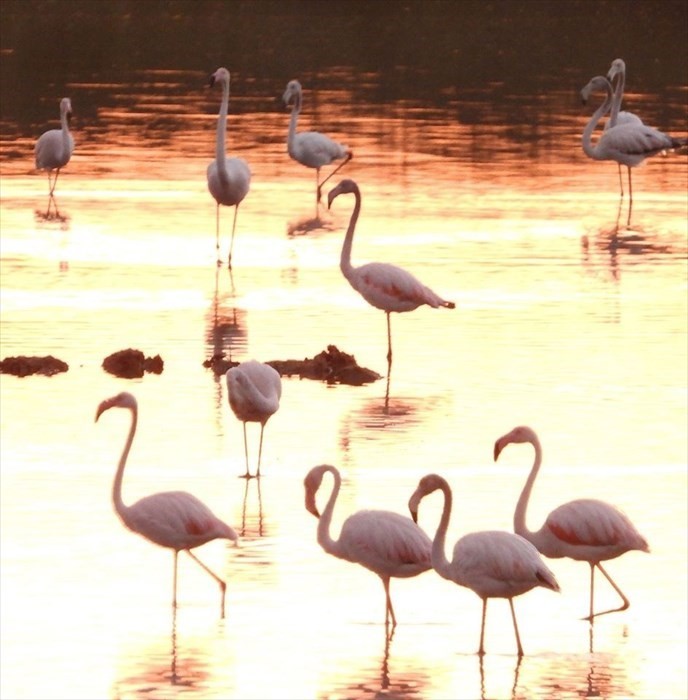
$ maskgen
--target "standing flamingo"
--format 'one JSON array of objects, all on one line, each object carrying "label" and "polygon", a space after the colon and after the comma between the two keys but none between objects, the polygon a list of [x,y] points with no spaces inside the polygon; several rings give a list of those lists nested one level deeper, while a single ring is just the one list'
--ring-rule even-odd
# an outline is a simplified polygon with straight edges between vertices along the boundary
[{"label": "standing flamingo", "polygon": [[439,489],[444,494],[444,505],[441,518],[432,545],[432,566],[439,575],[457,584],[473,590],[483,601],[479,655],[484,656],[484,633],[488,598],[507,598],[510,606],[519,656],[523,656],[523,652],[512,598],[539,586],[559,592],[560,588],[554,575],[542,560],[536,548],[523,538],[506,531],[485,531],[470,533],[460,538],[454,546],[452,562],[447,560],[445,552],[445,541],[452,508],[452,492],[446,480],[437,474],[423,476],[409,501],[409,509],[416,522],[419,504],[424,497]]},{"label": "standing flamingo", "polygon": [[[352,158],[353,154],[349,147],[336,142],[326,135],[316,131],[296,132],[297,122],[301,110],[302,100],[302,87],[298,80],[292,80],[287,84],[283,97],[284,104],[291,107],[291,115],[288,133],[287,148],[290,157],[305,166],[316,169],[316,217],[321,195],[322,186]],[[320,178],[320,169],[334,161],[345,158],[321,183]]]},{"label": "standing flamingo", "polygon": [[[47,214],[49,214],[51,205],[54,201],[54,191],[60,170],[69,162],[74,148],[74,140],[69,130],[69,123],[72,112],[71,99],[64,97],[60,103],[61,128],[46,131],[38,139],[35,146],[35,164],[37,169],[44,169],[48,170],[49,188],[49,200]],[[53,181],[51,177],[53,169],[57,170]],[[57,213],[57,204],[55,208]]]},{"label": "standing flamingo", "polygon": [[[494,456],[495,462],[504,448],[511,443],[530,443],[535,451],[534,463],[517,504],[514,516],[514,531],[528,540],[544,555],[551,558],[568,557],[578,561],[586,561],[591,565],[589,617],[583,619],[591,621],[597,616],[627,609],[630,605],[629,601],[599,562],[613,559],[631,550],[650,552],[648,543],[638,532],[627,516],[612,505],[596,499],[579,499],[568,502],[558,507],[548,515],[544,524],[538,531],[529,531],[526,522],[526,513],[532,488],[541,465],[542,450],[538,437],[532,427],[518,426],[498,439],[494,446]],[[595,568],[599,569],[624,602],[621,607],[597,613],[593,613],[594,581]]]},{"label": "standing flamingo", "polygon": [[260,477],[263,435],[265,425],[269,418],[278,410],[282,387],[280,374],[270,365],[253,360],[248,360],[226,371],[226,378],[229,404],[236,417],[243,422],[243,427],[246,467],[246,473],[242,476],[247,479],[252,477],[249,471],[246,426],[246,422],[257,422],[261,423],[258,461],[256,477]]},{"label": "standing flamingo", "polygon": [[632,122],[622,123],[605,130],[595,145],[591,144],[591,135],[604,114],[609,111],[613,99],[611,83],[605,76],[595,76],[581,91],[582,102],[586,103],[592,91],[601,90],[606,92],[606,98],[591,118],[583,133],[582,139],[583,149],[588,157],[599,160],[613,160],[628,167],[629,193],[629,208],[627,225],[630,225],[632,206],[632,191],[631,168],[640,165],[647,158],[667,150],[678,148],[686,144],[686,139],[679,139],[665,134],[642,123]]},{"label": "standing flamingo", "polygon": [[392,356],[390,312],[407,312],[425,304],[434,308],[443,307],[454,309],[455,304],[442,298],[425,286],[408,271],[388,263],[373,262],[357,267],[351,265],[351,252],[354,233],[361,206],[361,196],[359,188],[353,180],[345,179],[328,193],[328,207],[331,207],[335,198],[342,194],[352,193],[356,199],[341,252],[340,269],[353,288],[360,293],[369,304],[384,311],[387,317],[388,350],[387,359],[391,368]]},{"label": "standing flamingo", "polygon": [[[386,597],[385,626],[391,621],[393,629],[397,624],[390,594],[390,577],[409,578],[431,569],[431,541],[424,531],[409,518],[394,512],[379,510],[361,510],[349,516],[344,522],[338,540],[331,539],[330,526],[334,508],[341,485],[341,477],[336,467],[329,465],[321,465],[312,468],[305,478],[305,508],[319,519],[317,534],[318,543],[328,554],[361,565],[377,574],[382,580]],[[322,515],[318,510],[315,499],[323,477],[328,472],[334,477],[334,485]]]},{"label": "standing flamingo", "polygon": [[184,551],[218,582],[221,590],[221,616],[224,617],[226,583],[189,551],[214,539],[228,539],[236,542],[239,538],[234,530],[214,515],[207,506],[194,496],[182,491],[161,492],[143,498],[128,507],[123,503],[121,491],[124,470],[129,452],[136,432],[138,409],[136,398],[126,391],[99,403],[95,419],[99,419],[102,413],[114,407],[125,408],[131,412],[131,425],[120,459],[113,486],[112,496],[115,510],[126,527],[160,546],[171,548],[174,553],[173,608],[177,608],[177,562],[179,550]]},{"label": "standing flamingo", "polygon": [[220,205],[235,207],[229,252],[228,265],[231,270],[232,264],[232,252],[239,205],[248,193],[250,185],[251,172],[247,163],[244,159],[236,157],[227,158],[225,152],[225,142],[230,82],[230,74],[226,68],[220,67],[210,77],[210,87],[220,82],[223,92],[221,106],[218,118],[216,136],[216,156],[207,169],[207,180],[208,188],[216,203],[216,238],[217,264],[221,265],[219,253],[219,231]]}]

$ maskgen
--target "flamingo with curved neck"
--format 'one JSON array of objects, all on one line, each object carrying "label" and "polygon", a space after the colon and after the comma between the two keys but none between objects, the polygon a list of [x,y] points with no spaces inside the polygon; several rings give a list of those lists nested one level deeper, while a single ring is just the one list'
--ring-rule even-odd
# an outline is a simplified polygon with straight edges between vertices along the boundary
[{"label": "flamingo with curved neck", "polygon": [[484,638],[487,604],[488,598],[507,598],[509,602],[517,645],[518,656],[524,656],[513,603],[513,598],[539,586],[559,592],[559,586],[554,575],[542,560],[536,548],[520,536],[504,531],[483,531],[466,534],[454,544],[452,561],[448,560],[445,553],[445,542],[452,509],[452,492],[446,480],[437,474],[428,474],[421,479],[416,490],[409,501],[409,507],[413,520],[417,521],[418,507],[423,498],[437,490],[441,490],[444,497],[444,506],[432,545],[432,565],[436,572],[444,578],[474,591],[483,600],[480,640],[478,655],[484,656]]},{"label": "flamingo with curved neck", "polygon": [[207,182],[208,188],[216,203],[216,239],[217,263],[221,264],[219,253],[219,232],[220,206],[235,206],[228,260],[228,267],[232,268],[232,255],[236,224],[239,206],[250,189],[251,172],[247,162],[242,158],[237,157],[227,158],[225,150],[230,83],[230,74],[226,68],[220,68],[211,75],[209,83],[211,87],[219,83],[222,88],[222,98],[216,132],[216,151],[215,160],[207,167]]},{"label": "flamingo with curved neck", "polygon": [[[591,621],[598,616],[627,609],[631,603],[602,566],[600,562],[613,559],[629,551],[635,550],[650,552],[648,544],[625,514],[612,505],[596,499],[577,499],[559,506],[548,515],[543,526],[537,531],[528,530],[526,519],[527,510],[532,490],[542,462],[542,448],[537,435],[533,429],[527,426],[518,426],[500,438],[494,444],[494,457],[496,461],[506,445],[525,443],[532,445],[535,453],[533,465],[518,500],[514,515],[514,531],[530,542],[544,555],[550,558],[566,557],[579,561],[587,561],[590,565],[590,595],[589,616],[583,619]],[[593,608],[595,568],[599,569],[623,601],[621,607],[594,613]]]},{"label": "flamingo with curved neck", "polygon": [[236,542],[238,537],[235,531],[212,513],[208,507],[192,494],[180,491],[160,492],[143,498],[128,507],[122,499],[122,485],[124,470],[137,428],[138,406],[135,397],[126,391],[101,402],[97,408],[96,422],[104,412],[114,407],[128,409],[131,414],[131,424],[118,465],[113,484],[112,499],[116,512],[126,527],[158,545],[172,549],[174,553],[173,608],[177,608],[177,563],[179,551],[184,551],[219,583],[221,593],[221,616],[224,617],[226,583],[194,555],[190,550],[215,539],[228,539]]},{"label": "flamingo with curved neck", "polygon": [[[385,625],[392,623],[392,628],[396,627],[396,619],[390,594],[390,577],[407,578],[415,576],[431,568],[431,541],[424,531],[409,518],[394,512],[381,510],[361,510],[351,515],[345,520],[338,539],[333,539],[330,530],[332,516],[341,485],[341,476],[336,467],[329,465],[319,465],[310,470],[304,480],[306,509],[318,518],[317,540],[324,551],[333,556],[361,565],[377,574],[383,582],[386,599]],[[316,496],[325,473],[330,473],[334,481],[333,487],[324,510],[320,513],[316,504]]]}]

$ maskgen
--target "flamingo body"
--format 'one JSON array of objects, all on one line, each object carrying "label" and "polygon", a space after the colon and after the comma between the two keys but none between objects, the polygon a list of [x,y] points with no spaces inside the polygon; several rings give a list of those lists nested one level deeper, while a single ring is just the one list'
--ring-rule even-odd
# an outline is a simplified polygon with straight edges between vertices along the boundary
[{"label": "flamingo body", "polygon": [[[390,511],[376,510],[361,510],[351,515],[345,520],[338,539],[334,541],[329,532],[334,507],[341,485],[341,478],[338,470],[330,465],[321,465],[311,469],[304,480],[306,509],[318,518],[318,542],[327,553],[350,562],[359,564],[377,574],[382,580],[386,594],[386,623],[391,616],[392,625],[397,625],[389,591],[390,577],[406,578],[415,576],[431,568],[431,541],[424,531],[409,518]],[[321,484],[324,474],[329,472],[334,477],[334,486],[322,516],[316,506],[316,494]]]},{"label": "flamingo body", "polygon": [[246,472],[244,477],[249,478],[247,439],[246,438],[246,422],[259,422],[261,426],[258,464],[256,476],[260,476],[260,464],[262,452],[263,431],[268,420],[278,409],[282,391],[281,378],[278,372],[270,365],[253,360],[249,360],[229,369],[226,374],[229,404],[234,414],[244,425],[244,441],[246,461]]},{"label": "flamingo body", "polygon": [[228,262],[230,269],[236,224],[239,206],[250,190],[251,171],[247,163],[243,158],[235,157],[227,158],[225,151],[225,145],[229,97],[230,77],[229,71],[225,68],[219,68],[210,78],[210,87],[217,83],[221,85],[223,92],[216,133],[216,159],[209,164],[207,171],[207,183],[209,191],[216,202],[216,245],[219,265],[219,206],[235,207]]},{"label": "flamingo body", "polygon": [[445,552],[445,541],[452,508],[452,492],[446,480],[437,474],[429,474],[421,479],[416,490],[408,501],[413,520],[417,521],[418,507],[423,498],[437,490],[441,490],[444,496],[443,512],[432,545],[432,566],[440,576],[475,592],[483,601],[479,656],[484,654],[484,631],[488,598],[505,598],[509,601],[519,657],[523,654],[512,598],[539,587],[560,591],[556,578],[546,565],[535,547],[525,539],[512,533],[500,531],[484,531],[467,534],[458,540],[453,549],[453,560],[447,560]]},{"label": "flamingo body", "polygon": [[[526,523],[526,512],[532,488],[541,465],[542,451],[538,437],[534,430],[527,426],[519,426],[495,441],[494,452],[495,462],[507,444],[530,443],[535,449],[535,459],[530,473],[517,504],[514,516],[514,531],[528,540],[544,555],[551,558],[567,557],[579,561],[587,561],[591,567],[590,620],[599,615],[626,609],[630,603],[602,566],[600,562],[613,559],[629,551],[635,550],[649,552],[648,543],[625,514],[614,506],[598,499],[577,499],[559,506],[548,515],[542,528],[536,531],[529,530]],[[622,598],[623,604],[621,608],[593,614],[594,568],[599,569]]]},{"label": "flamingo body", "polygon": [[388,361],[391,365],[392,355],[390,321],[389,316],[390,312],[405,312],[413,310],[422,305],[434,307],[455,308],[455,304],[442,298],[422,283],[407,270],[388,263],[373,262],[355,268],[351,262],[351,251],[356,224],[360,213],[361,197],[359,186],[352,180],[346,178],[328,193],[328,204],[330,208],[337,195],[354,193],[355,203],[342,248],[340,260],[340,269],[352,287],[362,295],[365,300],[373,306],[386,312],[388,329]]},{"label": "flamingo body", "polygon": [[177,555],[179,551],[185,551],[219,583],[221,590],[221,613],[224,617],[225,582],[204,565],[190,550],[215,539],[239,540],[236,532],[229,526],[212,513],[210,509],[192,494],[181,491],[161,492],[142,498],[129,507],[123,503],[121,491],[124,468],[136,432],[138,407],[135,397],[127,392],[123,392],[100,403],[96,415],[96,422],[105,411],[115,407],[128,409],[132,416],[131,425],[114,480],[112,496],[115,509],[122,522],[127,528],[154,543],[174,550],[174,583],[173,604],[176,608]]}]

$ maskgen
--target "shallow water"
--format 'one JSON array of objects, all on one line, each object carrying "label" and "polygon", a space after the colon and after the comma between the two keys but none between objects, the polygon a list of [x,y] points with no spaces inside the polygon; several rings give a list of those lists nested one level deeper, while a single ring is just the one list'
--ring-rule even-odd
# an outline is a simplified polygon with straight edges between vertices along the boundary
[{"label": "shallow water", "polygon": [[[565,88],[534,98],[496,86],[451,95],[443,105],[425,98],[384,101],[380,75],[359,76],[344,68],[316,95],[305,85],[302,129],[316,126],[349,143],[356,155],[341,173],[358,181],[364,200],[353,249],[354,263],[379,259],[406,267],[441,295],[456,302],[456,310],[424,308],[392,318],[394,364],[387,378],[385,318],[352,290],[338,269],[339,251],[354,201],[342,195],[314,228],[314,175],[287,158],[284,142],[289,114],[274,105],[284,86],[263,77],[252,99],[245,79],[230,102],[229,151],[249,160],[254,180],[239,213],[232,272],[215,265],[215,206],[206,189],[205,168],[213,156],[218,91],[204,90],[200,71],[143,72],[114,85],[98,79],[68,85],[74,103],[103,104],[96,119],[75,127],[77,150],[57,183],[60,220],[45,220],[47,177],[32,172],[32,143],[25,123],[2,146],[0,292],[2,356],[53,354],[69,363],[69,372],[51,378],[2,376],[0,384],[2,567],[2,697],[392,698],[680,698],[686,696],[686,464],[688,460],[687,166],[684,153],[655,158],[635,171],[632,226],[625,226],[627,198],[620,203],[616,165],[586,160],[578,139],[589,114]],[[599,618],[592,633],[587,623],[589,568],[567,560],[549,561],[562,587],[561,595],[540,588],[515,600],[525,657],[518,663],[508,604],[494,600],[488,607],[485,658],[477,657],[481,600],[432,573],[391,583],[398,625],[391,641],[384,635],[384,590],[373,573],[326,555],[316,543],[316,520],[303,508],[303,476],[316,463],[334,463],[344,476],[332,530],[356,509],[372,507],[402,512],[421,475],[434,471],[448,478],[456,499],[448,540],[478,529],[511,529],[513,510],[533,457],[529,446],[510,446],[494,464],[493,441],[519,423],[534,426],[544,446],[544,464],[532,497],[528,523],[535,529],[554,506],[581,495],[602,498],[624,509],[650,543],[652,554],[628,553],[606,567],[632,602],[628,611]],[[171,616],[172,556],[122,528],[110,504],[111,481],[129,424],[125,412],[108,412],[94,425],[97,403],[124,389],[139,399],[139,427],[125,476],[124,501],[169,488],[191,490],[241,534],[239,547],[216,541],[196,550],[200,558],[227,580],[227,616],[219,620],[217,586],[187,557],[180,557],[179,610]],[[384,377],[362,388],[283,378],[282,408],[266,425],[262,480],[245,482],[242,430],[228,407],[225,385],[201,364],[217,352],[236,360],[310,358],[332,343]],[[646,121],[685,137],[685,85],[633,97],[634,104],[648,105]],[[164,373],[137,380],[117,379],[100,368],[106,355],[130,346],[165,359]],[[421,505],[420,524],[433,534],[442,505],[433,495]],[[597,581],[598,607],[617,604],[612,589]],[[232,213],[223,209],[221,246],[226,259]],[[250,456],[256,458],[258,430],[249,425]]]}]

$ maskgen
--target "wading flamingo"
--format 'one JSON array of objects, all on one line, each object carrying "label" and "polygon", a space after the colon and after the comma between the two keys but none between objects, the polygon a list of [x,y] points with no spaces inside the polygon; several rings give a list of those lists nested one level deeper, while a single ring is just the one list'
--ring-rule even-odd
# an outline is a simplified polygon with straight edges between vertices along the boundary
[{"label": "wading flamingo", "polygon": [[580,91],[584,105],[588,101],[591,91],[604,91],[606,96],[604,101],[592,116],[583,133],[582,140],[583,150],[588,157],[598,160],[613,160],[620,164],[628,166],[629,208],[627,225],[630,225],[632,206],[632,189],[631,168],[642,164],[645,159],[664,151],[679,148],[686,144],[686,139],[680,139],[665,134],[642,123],[632,122],[619,124],[604,131],[593,147],[591,140],[592,133],[601,119],[610,109],[613,98],[611,84],[605,76],[596,76]]},{"label": "wading flamingo", "polygon": [[[49,214],[51,205],[54,201],[54,191],[60,170],[69,162],[74,149],[74,140],[69,130],[69,123],[72,113],[71,99],[64,97],[60,103],[61,128],[48,130],[41,135],[35,144],[35,164],[37,169],[44,169],[48,171],[49,189],[49,200],[47,213]],[[51,176],[53,169],[57,170],[53,181]],[[55,204],[56,212],[58,206]]]},{"label": "wading flamingo", "polygon": [[246,426],[246,422],[259,422],[261,426],[257,470],[256,477],[260,477],[263,435],[266,422],[278,410],[282,387],[280,374],[270,365],[253,360],[249,360],[229,369],[226,373],[226,378],[229,404],[236,417],[243,422],[243,427],[246,467],[244,478],[252,478],[249,470]]},{"label": "wading flamingo", "polygon": [[248,193],[250,185],[251,173],[247,162],[242,158],[235,157],[227,158],[225,152],[225,143],[230,83],[230,74],[226,68],[220,67],[211,75],[209,84],[211,88],[217,83],[221,84],[223,92],[221,106],[218,118],[216,136],[216,153],[215,160],[207,167],[207,180],[208,188],[216,203],[216,239],[217,263],[221,265],[219,250],[219,229],[220,209],[221,205],[235,208],[232,229],[228,260],[228,267],[232,268],[232,252],[239,205]]},{"label": "wading flamingo", "polygon": [[[306,509],[318,518],[317,540],[324,551],[334,556],[360,565],[376,573],[381,578],[385,591],[386,603],[385,626],[391,621],[393,629],[397,624],[390,594],[390,577],[409,578],[431,569],[431,541],[424,531],[409,518],[394,512],[379,510],[361,510],[351,515],[345,520],[338,540],[333,540],[330,531],[331,520],[341,484],[340,474],[336,467],[329,465],[321,465],[311,468],[304,480]],[[321,485],[323,477],[328,471],[333,477],[335,483],[322,515],[318,510],[316,503],[316,494]]]},{"label": "wading flamingo", "polygon": [[120,459],[113,486],[112,496],[115,510],[126,527],[158,545],[172,549],[174,553],[173,608],[177,608],[177,561],[179,551],[184,551],[218,582],[221,592],[221,616],[224,617],[226,583],[199,560],[190,550],[215,539],[239,540],[236,532],[212,513],[208,507],[193,495],[182,491],[161,492],[142,498],[129,507],[124,504],[121,495],[123,475],[128,455],[136,432],[138,409],[136,398],[126,391],[100,402],[96,414],[96,422],[105,411],[115,407],[128,409],[131,413],[131,425]]},{"label": "wading flamingo", "polygon": [[519,657],[523,656],[523,652],[512,598],[539,586],[556,591],[560,590],[556,578],[543,561],[535,547],[522,537],[506,531],[481,531],[464,535],[454,545],[452,562],[447,560],[445,552],[445,541],[452,508],[452,492],[446,480],[438,474],[428,474],[421,479],[408,504],[413,520],[417,521],[418,506],[424,497],[439,489],[444,494],[444,505],[441,518],[432,545],[432,566],[440,576],[475,592],[483,600],[479,655],[484,656],[484,633],[488,598],[507,598],[510,606]]},{"label": "wading flamingo", "polygon": [[328,208],[337,196],[350,193],[354,194],[355,203],[342,248],[340,262],[340,269],[353,288],[360,293],[368,303],[386,312],[387,322],[388,348],[387,360],[390,368],[392,359],[390,312],[405,312],[413,310],[422,305],[428,305],[434,308],[443,307],[454,309],[455,304],[440,297],[422,283],[406,270],[388,263],[373,262],[355,268],[351,262],[351,252],[354,233],[361,206],[361,196],[359,188],[353,180],[345,179],[328,193]]},{"label": "wading flamingo", "polygon": [[[518,426],[498,439],[494,446],[494,456],[495,462],[504,448],[510,443],[530,443],[536,452],[533,465],[517,504],[514,516],[514,531],[528,540],[545,556],[551,558],[567,557],[579,561],[587,561],[590,565],[590,599],[589,616],[583,619],[591,621],[597,616],[627,609],[630,605],[629,601],[599,562],[613,559],[631,550],[650,552],[648,543],[638,532],[627,516],[612,505],[596,499],[577,499],[559,506],[548,515],[544,524],[539,531],[529,531],[526,522],[526,513],[531,492],[542,462],[542,450],[538,437],[532,427]],[[594,583],[594,573],[596,566],[623,600],[622,607],[593,613]]]},{"label": "wading flamingo", "polygon": [[[302,100],[302,87],[298,80],[292,80],[287,84],[283,97],[284,104],[291,107],[291,115],[288,132],[287,147],[288,153],[291,158],[307,167],[316,169],[316,215],[321,196],[322,186],[352,158],[353,154],[349,147],[336,142],[326,135],[316,131],[296,132],[297,122],[301,110]],[[342,158],[345,158],[321,183],[320,178],[320,168]]]}]

